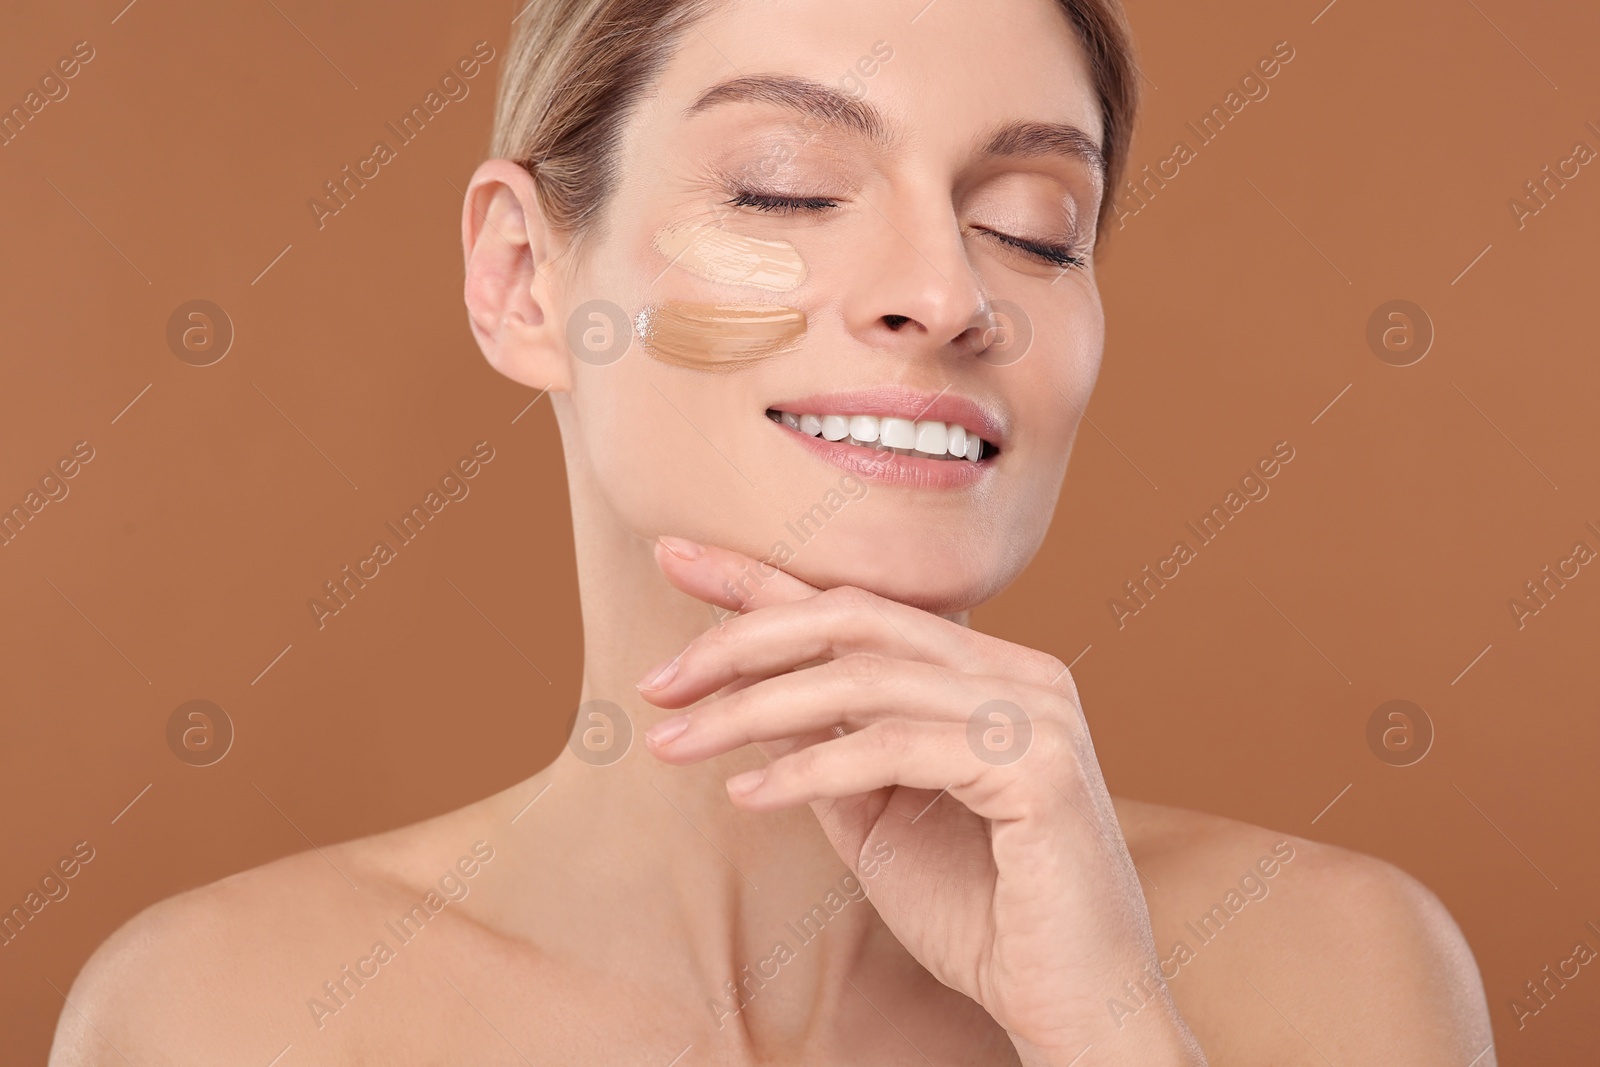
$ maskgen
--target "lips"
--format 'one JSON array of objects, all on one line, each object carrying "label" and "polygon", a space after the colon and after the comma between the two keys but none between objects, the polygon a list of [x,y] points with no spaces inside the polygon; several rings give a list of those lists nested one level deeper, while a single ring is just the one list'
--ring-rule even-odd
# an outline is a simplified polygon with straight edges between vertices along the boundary
[{"label": "lips", "polygon": [[799,414],[786,410],[768,409],[767,417],[805,435],[876,451],[919,456],[932,459],[978,462],[985,454],[993,455],[996,448],[958,423],[948,423],[941,420],[918,420],[862,414]]},{"label": "lips", "polygon": [[945,392],[927,393],[896,387],[804,397],[775,403],[764,411],[769,419],[793,433],[799,443],[828,461],[872,479],[926,488],[951,488],[971,484],[985,475],[1001,451],[1005,436],[1001,419],[971,400]]}]

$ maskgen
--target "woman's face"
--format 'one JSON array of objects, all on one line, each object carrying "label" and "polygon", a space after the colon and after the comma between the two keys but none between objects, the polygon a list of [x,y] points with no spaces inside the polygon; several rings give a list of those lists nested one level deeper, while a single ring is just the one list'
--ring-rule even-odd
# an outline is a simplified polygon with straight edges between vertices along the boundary
[{"label": "woman's face", "polygon": [[[569,325],[572,390],[558,401],[566,447],[622,525],[644,538],[666,533],[739,550],[823,587],[849,583],[938,612],[967,609],[1000,591],[1035,554],[1050,521],[1075,431],[1098,373],[1104,323],[1090,255],[1104,183],[1097,158],[1103,123],[1080,44],[1055,0],[729,0],[693,26],[623,127],[613,189],[600,220],[545,292],[546,314]],[[609,329],[625,318],[633,335],[621,358]]]}]

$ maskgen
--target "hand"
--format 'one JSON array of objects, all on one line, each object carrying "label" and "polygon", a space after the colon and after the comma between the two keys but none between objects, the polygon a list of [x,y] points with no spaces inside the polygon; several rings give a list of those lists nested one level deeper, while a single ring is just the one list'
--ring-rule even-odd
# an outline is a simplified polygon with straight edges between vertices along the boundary
[{"label": "hand", "polygon": [[666,763],[691,764],[756,742],[773,758],[767,767],[728,780],[731,802],[748,811],[772,811],[808,802],[844,863],[859,874],[883,841],[893,848],[893,876],[872,882],[871,900],[887,926],[931,975],[980,1003],[1011,1036],[1026,1064],[1067,1064],[1093,1045],[1087,1063],[1205,1062],[1171,1000],[1149,1004],[1120,1030],[1105,1005],[1157,960],[1146,902],[1097,762],[1073,681],[1063,663],[1051,656],[973,631],[955,622],[848,586],[821,591],[780,570],[732,552],[676,540],[656,546],[657,563],[676,588],[740,615],[693,640],[674,661],[647,675],[640,692],[657,707],[676,709],[704,700],[693,712],[657,723],[646,735],[652,752]]}]

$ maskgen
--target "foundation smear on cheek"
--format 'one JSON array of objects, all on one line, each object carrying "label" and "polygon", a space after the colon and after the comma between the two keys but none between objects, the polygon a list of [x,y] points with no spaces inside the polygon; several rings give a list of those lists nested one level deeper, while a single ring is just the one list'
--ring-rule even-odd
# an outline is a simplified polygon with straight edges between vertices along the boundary
[{"label": "foundation smear on cheek", "polygon": [[709,305],[669,301],[642,309],[636,321],[636,330],[647,352],[666,364],[701,370],[734,371],[774,355],[802,337],[806,329],[806,317],[799,309],[779,306]]},{"label": "foundation smear on cheek", "polygon": [[723,284],[744,285],[780,292],[792,290],[803,282],[806,274],[805,264],[794,247],[787,242],[763,240],[743,236],[709,224],[684,223],[661,229],[655,236],[655,246],[676,265],[702,278]]}]

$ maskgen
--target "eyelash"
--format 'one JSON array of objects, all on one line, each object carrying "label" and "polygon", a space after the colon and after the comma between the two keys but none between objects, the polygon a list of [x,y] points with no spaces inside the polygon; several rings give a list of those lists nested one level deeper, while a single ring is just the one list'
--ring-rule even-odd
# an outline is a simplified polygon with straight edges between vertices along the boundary
[{"label": "eyelash", "polygon": [[[787,196],[741,190],[725,203],[734,207],[747,207],[774,214],[818,214],[838,206],[838,201],[832,198],[812,196]],[[1080,247],[1032,241],[981,227],[975,227],[1003,243],[1054,266],[1069,269],[1084,266],[1086,259]]]},{"label": "eyelash", "polygon": [[795,197],[741,190],[725,203],[735,207],[749,207],[775,214],[818,213],[838,206],[838,200],[825,197]]},{"label": "eyelash", "polygon": [[980,227],[975,227],[981,231],[989,234],[998,240],[1055,266],[1066,269],[1072,269],[1084,266],[1087,259],[1079,245],[1064,245],[1036,242]]}]

